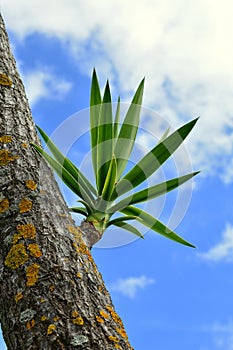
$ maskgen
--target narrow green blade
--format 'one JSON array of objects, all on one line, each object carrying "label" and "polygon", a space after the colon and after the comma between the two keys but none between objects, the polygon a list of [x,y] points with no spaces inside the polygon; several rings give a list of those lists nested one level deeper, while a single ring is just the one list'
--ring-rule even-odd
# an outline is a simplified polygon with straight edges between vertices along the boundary
[{"label": "narrow green blade", "polygon": [[198,118],[197,118],[181,127],[163,141],[156,146],[141,159],[122,179],[118,184],[117,189],[118,196],[119,196],[137,186],[148,178],[169,158],[182,143],[197,122]]},{"label": "narrow green blade", "polygon": [[118,217],[109,221],[106,226],[106,227],[110,227],[108,226],[113,225],[117,223],[126,221],[131,220],[135,220],[136,218],[135,216],[131,215],[129,215],[125,216],[127,215],[119,217]]},{"label": "narrow green blade", "polygon": [[112,110],[111,95],[108,81],[107,81],[104,93],[103,100],[100,110],[99,120],[98,127],[97,152],[97,182],[98,194],[101,195],[107,175],[113,152],[113,131]]},{"label": "narrow green blade", "polygon": [[128,161],[133,148],[138,129],[142,100],[143,96],[144,84],[144,78],[140,84],[134,96],[130,106],[128,110],[122,125],[117,139],[114,152],[117,160],[117,168],[118,172],[117,179],[119,179],[125,168]]},{"label": "narrow green blade", "polygon": [[96,177],[97,175],[97,152],[98,132],[99,114],[102,101],[99,84],[95,69],[93,71],[91,88],[90,105],[90,122],[91,136],[92,158],[92,162],[95,175]]},{"label": "narrow green blade", "polygon": [[36,126],[39,132],[46,144],[46,145],[51,152],[59,163],[77,180],[89,195],[92,199],[93,198],[91,192],[95,195],[97,195],[97,194],[96,190],[88,180],[76,166],[67,158],[62,154],[49,137],[45,132],[45,131],[38,126]]},{"label": "narrow green blade", "polygon": [[41,148],[35,144],[31,143],[33,147],[37,150],[38,153],[42,155],[52,168],[67,186],[76,194],[86,202],[87,202],[90,207],[93,207],[93,203],[92,200],[78,181],[60,164]]},{"label": "narrow green blade", "polygon": [[132,233],[141,238],[144,239],[144,236],[133,226],[129,224],[124,222],[124,221],[120,222],[117,222],[112,225],[119,227],[128,231],[131,233]]},{"label": "narrow green blade", "polygon": [[70,206],[69,211],[83,215],[87,217],[88,214],[87,213],[86,208],[80,207],[71,207]]},{"label": "narrow green blade", "polygon": [[179,236],[154,217],[142,210],[136,207],[132,206],[129,206],[124,209],[120,211],[126,215],[135,215],[137,220],[154,231],[172,240],[181,244],[195,248],[195,246],[191,244]]},{"label": "narrow green blade", "polygon": [[114,122],[114,126],[113,130],[114,128],[113,134],[114,132],[114,138],[115,142],[118,136],[118,132],[120,120],[120,96],[118,99],[116,112],[115,115]]},{"label": "narrow green blade", "polygon": [[166,181],[150,187],[135,193],[130,196],[125,198],[111,207],[109,208],[109,212],[114,213],[128,206],[133,204],[137,204],[148,200],[153,199],[166,193],[173,190],[181,185],[199,173],[199,171]]},{"label": "narrow green blade", "polygon": [[105,201],[109,201],[115,188],[116,179],[117,173],[117,165],[115,155],[113,155],[108,171],[105,181],[103,190],[101,195],[102,197]]},{"label": "narrow green blade", "polygon": [[160,143],[165,140],[168,136],[170,129],[170,127],[168,127],[168,128],[164,133],[160,139],[159,142]]}]

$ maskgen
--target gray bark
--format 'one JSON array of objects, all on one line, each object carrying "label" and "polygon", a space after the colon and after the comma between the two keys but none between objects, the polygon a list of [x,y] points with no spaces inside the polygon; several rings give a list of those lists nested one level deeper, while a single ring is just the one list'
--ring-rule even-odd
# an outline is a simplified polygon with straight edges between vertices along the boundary
[{"label": "gray bark", "polygon": [[[17,71],[15,62],[10,49],[8,38],[1,15],[0,17],[0,241],[0,320],[5,341],[9,350],[29,350],[82,349],[91,350],[132,349],[130,345],[121,320],[115,311],[109,294],[105,287],[103,280],[84,241],[88,243],[88,234],[85,238],[85,225],[76,228],[51,171],[30,145],[30,141],[39,144],[38,138],[22,82]],[[13,82],[11,86],[7,77]]]}]

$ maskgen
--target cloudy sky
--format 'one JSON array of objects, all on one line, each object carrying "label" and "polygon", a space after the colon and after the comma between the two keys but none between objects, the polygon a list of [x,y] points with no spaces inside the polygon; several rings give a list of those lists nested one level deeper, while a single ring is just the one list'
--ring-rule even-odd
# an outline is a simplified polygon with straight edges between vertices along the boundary
[{"label": "cloudy sky", "polygon": [[[181,246],[151,232],[146,232],[146,239],[132,242],[119,231],[115,232],[94,250],[93,254],[112,297],[117,310],[122,317],[133,347],[137,350],[171,349],[208,350],[233,350],[232,266],[233,262],[233,221],[232,206],[233,184],[233,47],[232,43],[233,27],[233,6],[231,1],[198,0],[194,1],[170,0],[119,1],[103,0],[96,2],[88,0],[55,0],[35,2],[24,0],[0,0],[0,9],[5,21],[18,67],[25,85],[35,122],[51,134],[56,130],[64,130],[71,115],[76,114],[79,121],[89,102],[90,80],[93,66],[97,71],[102,86],[109,77],[114,101],[120,93],[122,102],[129,102],[140,80],[145,76],[144,110],[138,144],[139,150],[150,148],[155,137],[159,137],[158,118],[174,129],[196,117],[200,118],[182,150],[175,156],[173,166],[179,174],[190,168],[202,171],[190,186],[149,205],[149,210],[160,215],[166,224],[170,222],[177,232],[198,247],[193,249]],[[80,135],[80,145],[70,153],[84,169],[89,169],[89,154],[84,141]],[[67,201],[74,201],[72,195],[64,189]],[[117,237],[112,245],[113,235]]]}]

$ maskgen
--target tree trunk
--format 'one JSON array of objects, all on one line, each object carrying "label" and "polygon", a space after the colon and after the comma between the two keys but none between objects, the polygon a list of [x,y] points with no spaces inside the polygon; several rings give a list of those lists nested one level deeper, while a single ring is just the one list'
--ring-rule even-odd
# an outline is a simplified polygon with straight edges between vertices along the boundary
[{"label": "tree trunk", "polygon": [[[129,342],[121,320],[114,310],[110,296],[105,287],[101,276],[83,239],[86,225],[79,228],[75,226],[52,173],[48,166],[35,152],[29,142],[39,143],[22,82],[19,77],[1,16],[0,17],[0,180],[0,317],[4,339],[9,350],[31,350],[84,349],[89,350],[132,349]],[[88,237],[84,240],[88,243]]]}]

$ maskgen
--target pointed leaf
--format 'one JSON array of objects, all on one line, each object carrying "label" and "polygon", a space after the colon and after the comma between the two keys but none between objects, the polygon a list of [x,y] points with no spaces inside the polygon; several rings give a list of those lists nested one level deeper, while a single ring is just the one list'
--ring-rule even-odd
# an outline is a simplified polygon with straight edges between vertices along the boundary
[{"label": "pointed leaf", "polygon": [[109,201],[115,188],[116,179],[117,173],[117,165],[115,155],[113,155],[108,171],[105,181],[103,190],[101,195],[102,197],[105,201]]},{"label": "pointed leaf", "polygon": [[116,156],[118,173],[117,178],[119,179],[125,168],[128,161],[133,148],[138,129],[142,101],[144,85],[144,78],[140,84],[134,96],[130,106],[128,110],[122,125],[117,139],[114,152]]},{"label": "pointed leaf", "polygon": [[54,159],[40,147],[32,143],[31,143],[33,147],[37,150],[38,153],[42,155],[49,164],[66,185],[76,194],[85,201],[89,204],[89,206],[93,207],[93,203],[92,200],[76,179],[59,163]]},{"label": "pointed leaf", "polygon": [[170,131],[170,127],[168,127],[168,128],[164,133],[160,139],[159,142],[160,143],[166,139],[167,138]]},{"label": "pointed leaf", "polygon": [[76,166],[67,158],[62,154],[49,137],[45,132],[45,131],[38,126],[36,126],[39,132],[46,144],[46,145],[58,162],[62,166],[78,181],[92,199],[93,199],[91,192],[96,195],[98,195],[97,194],[96,190],[88,180]]},{"label": "pointed leaf", "polygon": [[153,186],[147,188],[135,193],[130,196],[125,198],[119,202],[110,207],[108,211],[111,213],[114,213],[126,207],[127,206],[140,203],[157,197],[166,193],[173,190],[181,185],[199,173],[199,171],[197,172],[191,173],[183,176],[166,181]]},{"label": "pointed leaf", "polygon": [[198,118],[197,118],[181,127],[163,141],[156,146],[141,159],[123,178],[118,184],[117,189],[118,196],[119,196],[137,186],[148,178],[169,158],[182,143],[197,122]]},{"label": "pointed leaf", "polygon": [[70,206],[69,211],[83,215],[87,217],[88,214],[87,213],[86,208],[80,207],[71,207]]},{"label": "pointed leaf", "polygon": [[132,215],[128,215],[126,216],[127,215],[119,217],[118,217],[109,221],[106,225],[106,227],[110,227],[108,226],[113,225],[115,224],[123,221],[134,220],[136,219],[136,217]]},{"label": "pointed leaf", "polygon": [[96,148],[98,140],[98,130],[99,114],[102,101],[98,80],[95,69],[93,71],[91,88],[90,105],[90,124],[91,136],[92,158],[92,162],[95,175],[96,177],[97,173],[97,150]]},{"label": "pointed leaf", "polygon": [[115,142],[118,136],[118,132],[120,120],[120,96],[118,99],[116,113],[115,112],[114,127],[114,132],[113,130],[114,138]]},{"label": "pointed leaf", "polygon": [[154,231],[168,238],[181,244],[195,248],[195,246],[194,246],[179,236],[171,230],[158,220],[146,212],[134,206],[129,206],[124,209],[120,211],[126,215],[135,215],[137,220]]},{"label": "pointed leaf", "polygon": [[100,111],[98,126],[97,151],[97,182],[98,194],[101,195],[105,181],[108,171],[110,162],[111,162],[113,150],[113,131],[112,110],[111,95],[108,81],[107,81],[104,93],[103,101],[101,106]]},{"label": "pointed leaf", "polygon": [[131,233],[132,233],[143,239],[144,239],[144,236],[133,226],[129,224],[124,222],[125,221],[120,221],[122,222],[117,222],[113,224],[113,225],[124,229],[130,232]]}]

